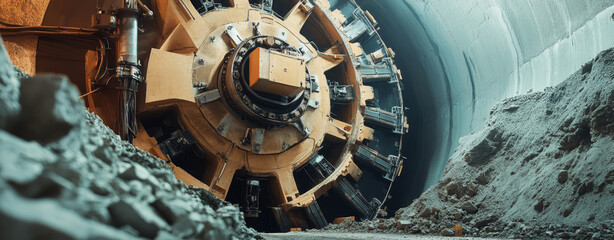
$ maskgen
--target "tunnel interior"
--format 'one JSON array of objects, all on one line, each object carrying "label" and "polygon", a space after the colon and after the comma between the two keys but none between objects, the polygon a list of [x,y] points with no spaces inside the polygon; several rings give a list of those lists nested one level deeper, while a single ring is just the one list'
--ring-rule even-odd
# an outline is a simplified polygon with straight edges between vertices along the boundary
[{"label": "tunnel interior", "polygon": [[[458,144],[459,138],[484,127],[492,106],[503,99],[532,91],[540,91],[559,83],[601,51],[614,46],[614,2],[610,0],[594,1],[589,0],[543,1],[491,1],[473,0],[452,4],[448,1],[389,0],[385,1],[356,0],[360,7],[369,11],[377,21],[378,32],[388,47],[396,52],[394,61],[403,74],[403,102],[410,129],[403,137],[402,155],[406,157],[401,175],[396,179],[385,205],[389,214],[409,204],[440,179],[449,158]],[[177,131],[179,123],[175,120],[150,118],[143,123],[151,136],[165,139]],[[63,42],[61,46],[49,46],[53,42],[41,37],[38,41],[38,59],[40,63],[54,63],[57,51],[76,48],[73,42]],[[319,208],[332,215],[351,215],[352,211],[334,204],[339,199],[335,194],[323,194]],[[367,102],[367,106],[391,105],[397,97],[396,91],[382,87],[374,91],[375,99]],[[392,151],[398,148],[393,140],[376,134],[377,141],[365,142],[368,147]],[[83,75],[82,69],[58,65],[41,65],[38,71],[66,71],[73,78]],[[190,159],[205,158],[196,147],[176,163],[181,167],[202,169],[202,166],[191,167]],[[275,12],[282,16],[289,11],[295,1],[276,1],[273,6]],[[340,65],[325,73],[327,78],[343,83],[344,66]],[[349,1],[329,0],[332,9],[338,9],[346,15],[351,15],[351,9],[346,7]],[[359,186],[366,188],[377,188],[379,177],[365,170],[362,179],[372,186]],[[47,25],[62,25],[66,16],[49,15],[42,22]],[[376,37],[362,46],[367,53],[377,50],[382,43]],[[245,188],[248,178],[239,173],[230,188]],[[277,231],[276,226],[266,222],[247,221],[267,231]],[[323,39],[313,38],[313,44],[320,49],[326,49],[332,46]],[[318,36],[322,34],[319,28],[308,28],[301,30],[305,35]],[[313,183],[297,182],[301,194],[313,187]],[[63,8],[62,1],[52,1],[48,9]],[[166,130],[153,128],[158,122],[168,122]],[[82,56],[84,51],[64,52],[65,56]],[[273,180],[265,177],[258,179],[262,185],[272,184]],[[263,203],[272,202],[267,192],[262,192]],[[321,150],[333,156],[337,146]],[[227,198],[235,203],[241,201],[240,196],[231,195]],[[332,114],[347,118],[342,111],[336,111],[333,105]],[[214,1],[230,8],[231,1]],[[78,49],[95,48],[84,43]],[[193,175],[205,175],[205,172],[189,172]],[[373,193],[369,192],[364,197],[371,200]],[[299,169],[294,175],[306,174]],[[90,18],[76,15],[68,18]],[[52,47],[55,51],[43,51]],[[313,20],[308,18],[308,27]],[[334,221],[330,216],[328,222]]]},{"label": "tunnel interior", "polygon": [[442,174],[448,159],[458,144],[459,138],[482,128],[486,123],[491,107],[502,99],[556,85],[601,51],[614,46],[614,23],[612,16],[614,2],[610,1],[467,1],[451,4],[447,1],[421,1],[399,0],[378,1],[356,0],[360,6],[371,13],[378,22],[379,33],[388,46],[396,52],[395,62],[403,74],[403,98],[410,127],[409,134],[404,135],[402,153],[406,158],[402,172],[393,185],[390,198],[386,203],[389,213],[408,205],[423,192],[438,181]]},{"label": "tunnel interior", "polygon": [[[371,13],[377,22],[378,33],[387,46],[396,52],[395,62],[403,75],[402,85],[405,111],[411,131],[403,137],[402,155],[406,157],[402,173],[393,185],[390,198],[385,202],[389,213],[407,205],[438,180],[442,174],[448,158],[458,144],[458,139],[483,127],[487,119],[491,107],[502,99],[531,91],[538,91],[557,84],[599,52],[613,46],[614,31],[608,31],[614,24],[611,14],[614,8],[612,1],[571,0],[567,1],[466,1],[459,4],[450,4],[446,1],[422,1],[394,0],[380,1],[356,0],[357,5]],[[55,43],[42,37],[38,42],[37,69],[42,72],[57,71],[65,72],[72,78],[79,78],[82,69],[56,64],[53,56],[62,51],[65,57],[76,44],[67,41],[58,46],[47,46]],[[75,19],[86,19],[90,17],[83,13],[67,16],[61,15],[65,10],[63,1],[50,1],[43,25],[60,25],[70,23],[86,23]],[[352,6],[346,1],[329,0],[332,9],[338,9],[345,15],[351,16]],[[292,1],[273,1],[273,10],[282,17],[290,10]],[[375,100],[367,103],[374,106],[394,95],[378,89]],[[365,52],[370,52],[378,48],[379,44],[375,38],[364,45]],[[327,72],[327,77],[334,79],[343,71],[341,65]],[[306,26],[301,33],[312,36],[321,36],[319,31]],[[318,48],[326,49],[328,42],[312,39]],[[372,142],[368,145],[386,145],[387,143]],[[74,56],[83,55],[80,49]],[[224,6],[229,1],[220,1]],[[313,16],[306,21],[314,21]],[[371,177],[367,172],[365,178]]]}]

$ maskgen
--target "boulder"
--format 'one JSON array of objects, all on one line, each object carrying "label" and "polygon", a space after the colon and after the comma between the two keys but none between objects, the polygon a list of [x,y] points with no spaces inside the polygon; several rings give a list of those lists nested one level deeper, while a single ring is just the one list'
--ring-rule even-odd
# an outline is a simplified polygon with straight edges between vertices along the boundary
[{"label": "boulder", "polygon": [[568,171],[564,170],[562,171],[560,171],[558,175],[557,180],[560,184],[562,184],[566,182],[568,178]]},{"label": "boulder", "polygon": [[169,228],[165,221],[157,215],[153,209],[147,205],[141,203],[121,200],[112,204],[108,208],[114,225],[120,227],[124,225],[128,225],[138,231],[140,236],[150,238],[155,238],[159,230],[163,229],[165,230]]},{"label": "boulder", "polygon": [[478,209],[472,202],[466,201],[468,202],[464,202],[461,206],[461,209],[468,213],[473,214],[477,213]]},{"label": "boulder", "polygon": [[0,129],[9,129],[16,120],[21,108],[19,101],[19,93],[20,83],[15,71],[14,67],[8,55],[1,38],[0,39]]},{"label": "boulder", "polygon": [[77,89],[64,75],[48,74],[43,74],[22,81],[20,89],[21,93],[19,100],[22,106],[22,110],[15,125],[14,134],[26,140],[30,140],[45,144],[56,141],[65,136],[72,130],[79,126],[85,115],[85,111]]},{"label": "boulder", "polygon": [[444,229],[440,231],[440,235],[445,236],[454,236],[454,231],[450,229]]}]

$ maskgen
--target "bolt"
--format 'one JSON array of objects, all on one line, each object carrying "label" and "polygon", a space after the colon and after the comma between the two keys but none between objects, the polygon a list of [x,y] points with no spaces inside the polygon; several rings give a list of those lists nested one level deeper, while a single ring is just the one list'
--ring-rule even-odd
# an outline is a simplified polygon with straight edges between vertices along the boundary
[{"label": "bolt", "polygon": [[197,82],[193,84],[193,87],[198,88],[206,86],[207,85],[203,82]]},{"label": "bolt", "polygon": [[275,43],[275,38],[270,36],[265,39],[265,44],[270,47],[272,47]]}]

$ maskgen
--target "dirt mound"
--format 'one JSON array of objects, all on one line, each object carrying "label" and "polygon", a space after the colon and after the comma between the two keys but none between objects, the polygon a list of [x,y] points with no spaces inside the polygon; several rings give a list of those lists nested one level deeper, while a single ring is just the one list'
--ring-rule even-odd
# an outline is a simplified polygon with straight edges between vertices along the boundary
[{"label": "dirt mound", "polygon": [[161,160],[122,141],[95,116],[84,109],[77,90],[63,75],[43,75],[20,80],[5,52],[0,41],[0,239],[247,239],[260,238],[254,230],[245,226],[243,215],[238,208],[216,198],[205,190],[186,186],[175,178],[170,168]]},{"label": "dirt mound", "polygon": [[360,230],[388,232],[404,232],[450,236],[454,225],[462,225],[464,235],[494,237],[531,238],[614,239],[614,48],[603,52],[558,86],[539,92],[523,95],[507,99],[493,107],[488,124],[483,130],[460,139],[460,145],[448,162],[443,178],[409,206],[398,211],[394,219],[382,219],[361,223],[346,223],[327,227],[332,230]]}]

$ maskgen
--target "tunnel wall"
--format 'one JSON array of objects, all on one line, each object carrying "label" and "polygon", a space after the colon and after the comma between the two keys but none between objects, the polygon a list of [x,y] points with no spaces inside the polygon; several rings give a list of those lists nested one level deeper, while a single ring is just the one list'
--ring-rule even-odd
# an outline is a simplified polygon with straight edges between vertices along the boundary
[{"label": "tunnel wall", "polygon": [[402,175],[394,185],[389,207],[393,209],[406,205],[440,178],[448,158],[458,144],[459,138],[483,127],[494,104],[505,98],[531,91],[539,91],[559,83],[601,51],[614,46],[614,22],[611,17],[614,12],[614,1],[576,0],[529,0],[507,1],[467,0],[392,0],[380,1],[358,0],[359,5],[373,14],[378,21],[382,39],[397,52],[396,61],[404,76],[404,100],[409,110],[410,133],[404,141],[403,152],[407,158]]}]

